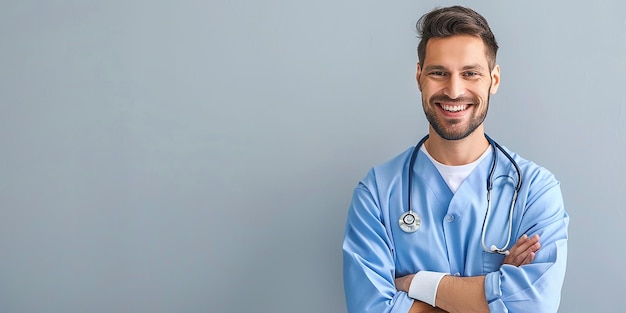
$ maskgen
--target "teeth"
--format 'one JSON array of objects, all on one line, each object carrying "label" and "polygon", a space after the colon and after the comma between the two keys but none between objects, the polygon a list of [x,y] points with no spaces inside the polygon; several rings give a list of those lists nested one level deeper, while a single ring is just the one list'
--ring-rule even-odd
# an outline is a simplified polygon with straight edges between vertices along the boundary
[{"label": "teeth", "polygon": [[463,110],[466,109],[467,105],[457,105],[453,106],[447,105],[441,105],[442,108],[447,111],[454,112],[458,112]]}]

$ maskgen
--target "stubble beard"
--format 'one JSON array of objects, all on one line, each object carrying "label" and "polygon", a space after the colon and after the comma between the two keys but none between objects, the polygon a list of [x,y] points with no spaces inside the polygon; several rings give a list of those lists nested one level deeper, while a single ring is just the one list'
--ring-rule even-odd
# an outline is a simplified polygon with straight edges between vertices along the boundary
[{"label": "stubble beard", "polygon": [[[476,130],[484,121],[488,111],[490,94],[489,92],[485,105],[485,109],[480,112],[473,111],[468,124],[464,129],[460,124],[463,122],[459,119],[449,120],[450,126],[444,126],[442,121],[437,116],[435,109],[430,109],[438,106],[435,104],[429,106],[422,95],[422,101],[425,115],[434,131],[441,137],[446,140],[460,140],[466,138]],[[469,109],[473,109],[477,105],[478,101],[473,101],[473,103]],[[455,100],[449,99],[450,102]],[[430,102],[434,102],[431,98]]]}]

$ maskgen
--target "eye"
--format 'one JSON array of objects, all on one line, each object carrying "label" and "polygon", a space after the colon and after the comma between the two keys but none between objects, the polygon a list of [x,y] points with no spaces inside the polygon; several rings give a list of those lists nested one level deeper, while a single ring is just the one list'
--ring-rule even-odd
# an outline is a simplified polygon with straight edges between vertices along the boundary
[{"label": "eye", "polygon": [[482,76],[480,72],[472,71],[467,71],[469,72],[464,72],[463,76],[471,78],[475,77]]},{"label": "eye", "polygon": [[444,76],[447,74],[443,71],[433,71],[435,72],[431,72],[430,75],[435,76]]}]

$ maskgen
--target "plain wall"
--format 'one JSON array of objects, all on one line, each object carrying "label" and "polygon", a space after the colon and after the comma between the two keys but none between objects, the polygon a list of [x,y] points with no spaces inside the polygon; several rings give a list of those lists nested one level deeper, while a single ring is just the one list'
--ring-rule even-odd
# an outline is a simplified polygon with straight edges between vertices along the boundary
[{"label": "plain wall", "polygon": [[549,169],[560,179],[567,209],[571,216],[568,266],[560,312],[616,312],[624,309],[621,288],[625,280],[623,243],[626,136],[626,98],[623,93],[626,68],[626,3],[622,1],[378,1],[366,0],[114,1],[1,1],[0,7],[0,312],[345,312],[341,267],[341,244],[346,215],[353,188],[369,169],[412,145],[428,131],[414,79],[417,41],[413,25],[421,15],[434,7],[456,3],[472,6],[488,19],[501,47],[498,58],[503,73],[499,93],[492,97],[485,130],[497,141]]}]

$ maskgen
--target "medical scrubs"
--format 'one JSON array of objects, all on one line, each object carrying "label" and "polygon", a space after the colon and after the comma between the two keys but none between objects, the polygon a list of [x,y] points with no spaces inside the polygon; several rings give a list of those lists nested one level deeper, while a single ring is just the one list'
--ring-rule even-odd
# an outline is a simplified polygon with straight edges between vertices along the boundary
[{"label": "medical scrubs", "polygon": [[[485,252],[481,244],[481,233],[487,207],[487,182],[493,156],[483,159],[453,194],[430,159],[420,150],[414,165],[411,195],[412,209],[423,219],[420,228],[414,233],[402,232],[398,223],[402,214],[409,210],[407,195],[408,165],[413,147],[384,164],[373,168],[355,189],[347,220],[343,245],[344,283],[348,313],[378,312],[408,312],[414,300],[408,297],[407,293],[396,291],[393,279],[423,270],[442,272],[464,277],[486,275],[484,288],[490,312],[556,312],[560,301],[560,294],[566,267],[568,214],[565,212],[559,183],[549,171],[509,151],[522,171],[522,184],[513,213],[512,236],[509,249],[521,235],[540,235],[541,247],[532,263],[518,267],[502,264],[504,256]],[[514,167],[500,151],[493,179],[491,217],[485,233],[485,245],[503,247],[507,240],[509,211],[517,177]]]}]

